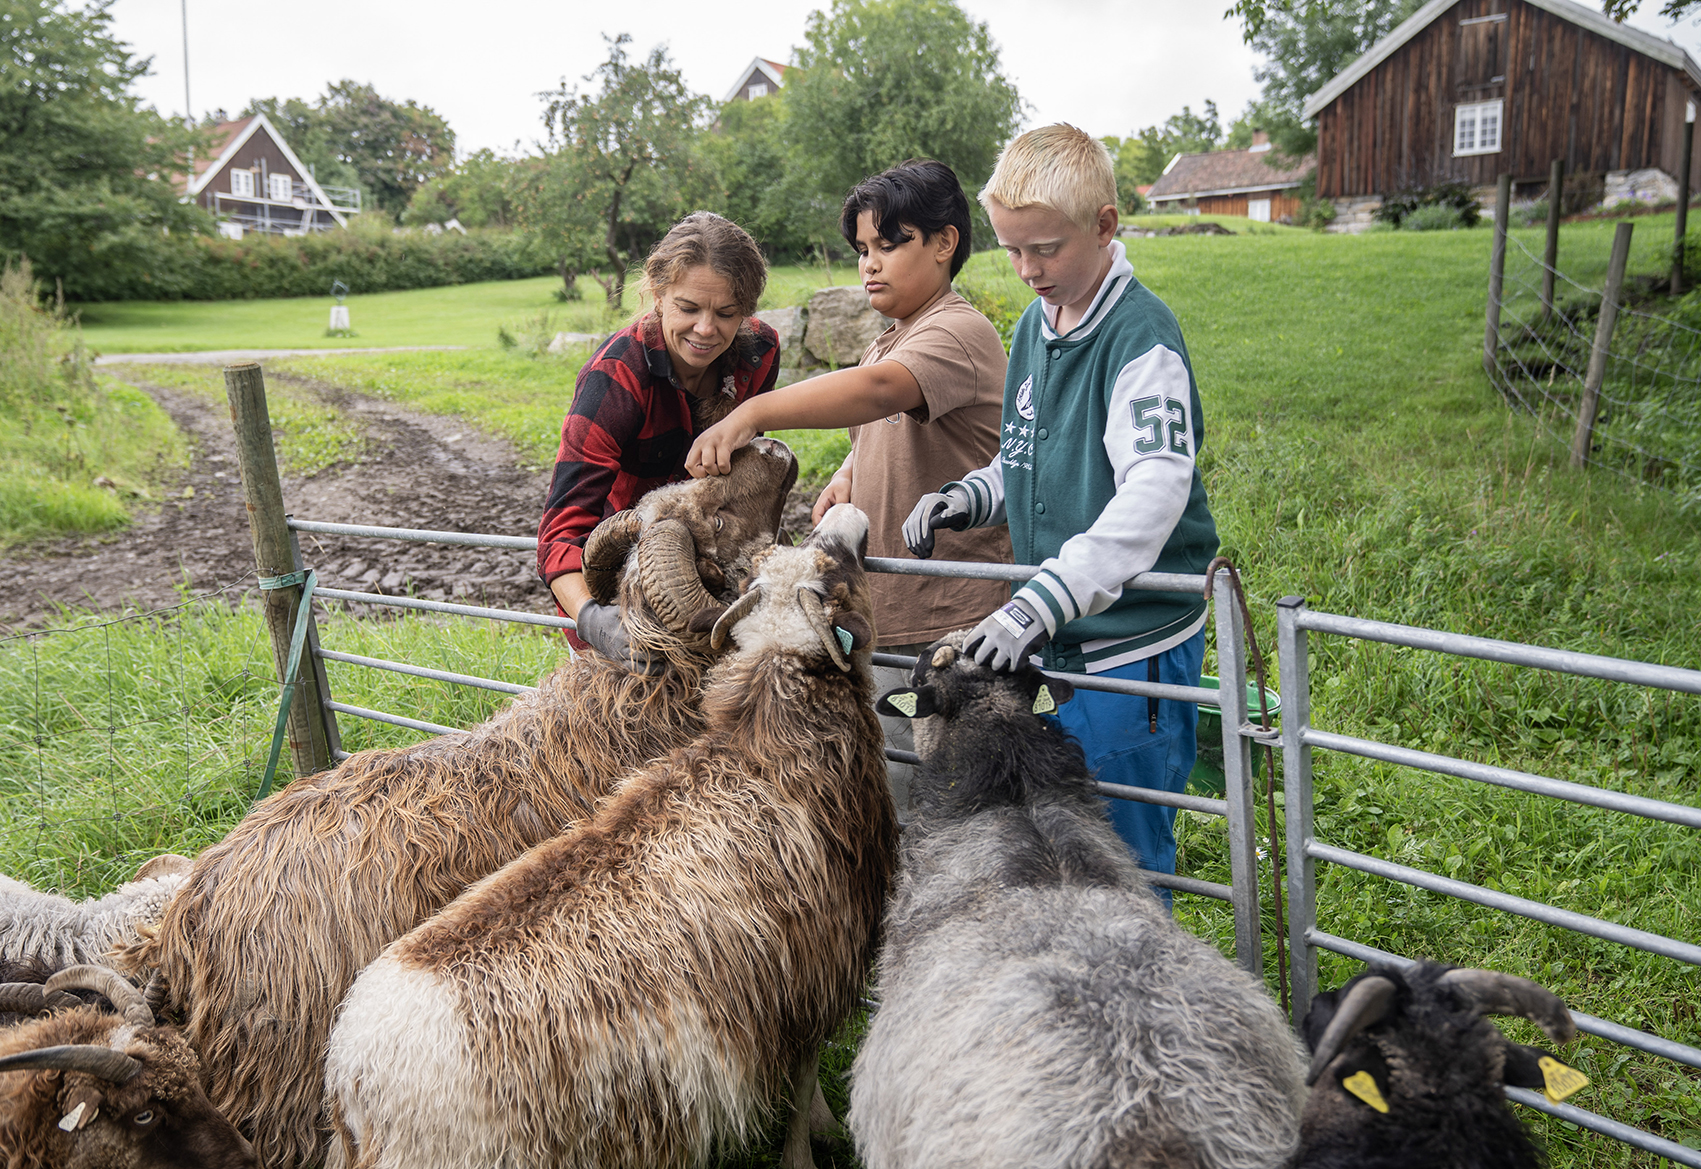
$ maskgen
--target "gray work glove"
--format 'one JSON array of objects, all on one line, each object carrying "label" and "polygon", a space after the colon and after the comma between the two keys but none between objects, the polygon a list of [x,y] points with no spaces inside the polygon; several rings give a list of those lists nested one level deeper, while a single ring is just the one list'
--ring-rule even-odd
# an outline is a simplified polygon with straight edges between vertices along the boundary
[{"label": "gray work glove", "polygon": [[576,620],[578,636],[603,656],[637,674],[657,674],[666,663],[658,661],[645,652],[634,653],[627,633],[620,619],[619,606],[602,604],[593,600],[586,600],[581,606]]},{"label": "gray work glove", "polygon": [[1050,636],[1044,623],[1028,602],[1018,598],[1011,601],[985,618],[971,632],[963,644],[963,652],[997,672],[1012,672],[1047,643]]},{"label": "gray work glove", "polygon": [[954,486],[946,492],[925,494],[920,499],[904,523],[902,530],[905,543],[914,555],[920,558],[930,558],[934,548],[934,530],[941,527],[960,532],[969,526],[971,501],[966,489]]}]

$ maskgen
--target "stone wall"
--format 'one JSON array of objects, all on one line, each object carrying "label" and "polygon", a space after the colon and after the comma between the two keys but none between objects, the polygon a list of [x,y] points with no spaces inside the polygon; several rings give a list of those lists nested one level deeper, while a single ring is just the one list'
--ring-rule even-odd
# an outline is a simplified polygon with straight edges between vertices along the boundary
[{"label": "stone wall", "polygon": [[1357,234],[1367,230],[1375,220],[1375,212],[1382,206],[1382,197],[1377,195],[1338,199],[1334,201],[1336,217],[1325,230],[1332,233]]}]

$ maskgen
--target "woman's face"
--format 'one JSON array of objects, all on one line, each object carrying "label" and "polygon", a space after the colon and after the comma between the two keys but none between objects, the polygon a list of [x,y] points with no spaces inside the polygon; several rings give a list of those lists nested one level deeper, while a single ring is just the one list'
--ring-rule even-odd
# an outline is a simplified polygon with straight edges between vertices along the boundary
[{"label": "woman's face", "polygon": [[676,373],[683,382],[692,383],[722,355],[732,343],[744,318],[725,279],[706,265],[689,269],[661,293],[658,304],[663,336]]}]

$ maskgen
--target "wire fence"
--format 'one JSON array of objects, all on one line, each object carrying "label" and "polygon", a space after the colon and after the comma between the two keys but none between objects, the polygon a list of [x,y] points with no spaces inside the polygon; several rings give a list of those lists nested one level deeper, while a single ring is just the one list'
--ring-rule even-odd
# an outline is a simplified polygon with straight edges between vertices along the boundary
[{"label": "wire fence", "polygon": [[[1701,295],[1667,298],[1668,275],[1628,278],[1614,298],[1546,263],[1515,234],[1507,233],[1497,344],[1492,340],[1490,377],[1509,403],[1531,415],[1557,443],[1577,451],[1580,443],[1589,464],[1630,479],[1673,491],[1687,509],[1701,504]],[[1550,272],[1554,291],[1551,304],[1545,303],[1543,285]]]},{"label": "wire fence", "polygon": [[143,859],[213,841],[244,811],[256,780],[277,691],[266,631],[243,604],[256,593],[254,574],[154,610],[0,636],[0,872],[42,888],[101,892],[129,878]]}]

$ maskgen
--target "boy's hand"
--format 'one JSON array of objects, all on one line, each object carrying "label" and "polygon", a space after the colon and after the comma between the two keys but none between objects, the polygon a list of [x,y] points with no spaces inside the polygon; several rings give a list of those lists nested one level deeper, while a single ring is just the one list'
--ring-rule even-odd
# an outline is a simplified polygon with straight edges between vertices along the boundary
[{"label": "boy's hand", "polygon": [[578,636],[600,654],[635,674],[658,674],[665,666],[665,661],[652,658],[648,653],[634,653],[629,637],[620,620],[619,606],[602,604],[588,599],[580,607],[576,620]]},{"label": "boy's hand", "polygon": [[1043,621],[1026,601],[1016,598],[986,617],[969,635],[963,644],[963,652],[973,657],[976,662],[999,672],[1013,671],[1047,643],[1050,636]]},{"label": "boy's hand", "polygon": [[930,558],[934,548],[933,530],[941,527],[960,532],[968,526],[970,515],[970,498],[963,489],[955,487],[945,493],[930,493],[922,496],[904,523],[902,531],[905,542],[912,553],[919,558]]},{"label": "boy's hand", "polygon": [[852,471],[848,461],[832,478],[813,506],[811,517],[812,524],[818,525],[825,514],[834,504],[851,502]]},{"label": "boy's hand", "polygon": [[686,457],[685,469],[694,478],[730,473],[733,453],[747,445],[759,431],[744,420],[749,416],[741,409],[735,409],[728,417],[706,430],[696,438]]}]

